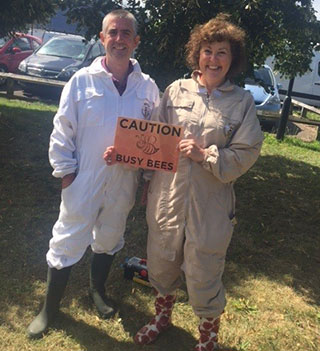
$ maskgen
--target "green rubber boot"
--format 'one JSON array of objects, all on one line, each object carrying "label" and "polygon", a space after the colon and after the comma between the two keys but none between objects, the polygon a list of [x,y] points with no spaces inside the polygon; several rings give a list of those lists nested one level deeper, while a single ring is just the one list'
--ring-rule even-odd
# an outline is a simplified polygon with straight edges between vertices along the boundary
[{"label": "green rubber boot", "polygon": [[71,266],[58,270],[54,268],[48,268],[47,279],[47,288],[45,300],[44,304],[40,312],[28,327],[27,331],[30,338],[38,338],[42,337],[54,320],[59,310],[60,302],[62,297],[70,275]]},{"label": "green rubber boot", "polygon": [[105,284],[115,255],[99,254],[94,253],[93,255],[90,272],[90,286],[89,295],[96,307],[99,315],[103,319],[107,319],[113,316],[116,312],[115,308],[111,306],[106,300],[105,291]]}]

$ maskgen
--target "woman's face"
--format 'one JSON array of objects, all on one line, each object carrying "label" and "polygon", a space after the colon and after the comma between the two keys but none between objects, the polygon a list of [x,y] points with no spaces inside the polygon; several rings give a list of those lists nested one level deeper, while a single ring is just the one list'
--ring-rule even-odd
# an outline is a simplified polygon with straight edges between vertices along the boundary
[{"label": "woman's face", "polygon": [[232,62],[231,46],[229,41],[224,41],[220,42],[206,43],[202,44],[200,51],[199,63],[199,67],[202,74],[200,78],[201,83],[206,86],[206,87],[210,93],[214,89],[224,83],[226,79],[226,75],[228,72]]}]

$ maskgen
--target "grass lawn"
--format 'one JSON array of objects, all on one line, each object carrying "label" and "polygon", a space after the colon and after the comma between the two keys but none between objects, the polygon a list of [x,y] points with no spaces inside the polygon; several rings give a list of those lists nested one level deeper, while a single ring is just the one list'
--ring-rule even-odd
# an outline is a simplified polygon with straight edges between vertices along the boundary
[{"label": "grass lawn", "polygon": [[[45,256],[51,234],[51,229],[58,215],[60,196],[60,182],[52,177],[47,158],[48,141],[52,126],[52,118],[57,106],[0,99],[0,309],[0,351],[136,351],[140,350],[177,351],[192,350],[198,336],[197,326],[198,321],[189,305],[185,287],[178,291],[177,303],[173,315],[173,327],[154,344],[142,348],[135,346],[132,339],[135,333],[153,314],[153,296],[150,288],[124,279],[121,264],[127,256],[145,257],[147,228],[144,219],[144,209],[137,204],[131,214],[127,224],[125,248],[117,255],[110,277],[108,291],[121,310],[112,320],[104,321],[98,318],[87,296],[90,249],[74,268],[62,303],[61,314],[47,336],[37,341],[28,341],[25,329],[38,311],[45,292],[46,266]],[[228,301],[222,320],[220,341],[226,351],[319,351],[320,344],[320,142],[304,143],[290,136],[280,143],[270,134],[266,134],[261,157],[253,168],[236,183],[238,222],[228,254],[224,278]]]},{"label": "grass lawn", "polygon": [[316,113],[314,113],[309,111],[307,114],[307,118],[311,120],[320,121],[320,115]]}]

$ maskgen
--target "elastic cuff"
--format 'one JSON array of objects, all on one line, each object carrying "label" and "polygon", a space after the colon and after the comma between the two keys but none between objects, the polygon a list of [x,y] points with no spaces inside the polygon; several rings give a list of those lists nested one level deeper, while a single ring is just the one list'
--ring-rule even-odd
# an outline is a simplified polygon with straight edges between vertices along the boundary
[{"label": "elastic cuff", "polygon": [[218,147],[215,145],[211,145],[210,147],[205,149],[205,157],[203,161],[199,163],[207,170],[210,171],[211,169],[210,165],[212,164],[216,164],[218,159],[219,155]]}]

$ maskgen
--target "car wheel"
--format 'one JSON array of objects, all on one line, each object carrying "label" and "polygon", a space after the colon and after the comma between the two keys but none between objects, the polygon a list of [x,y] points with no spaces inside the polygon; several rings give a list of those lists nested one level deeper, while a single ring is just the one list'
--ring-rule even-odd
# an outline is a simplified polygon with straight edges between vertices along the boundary
[{"label": "car wheel", "polygon": [[[0,66],[0,72],[2,72],[7,73],[8,71],[6,67],[4,66]],[[4,78],[0,77],[0,86],[4,85],[6,82],[6,78]]]}]

